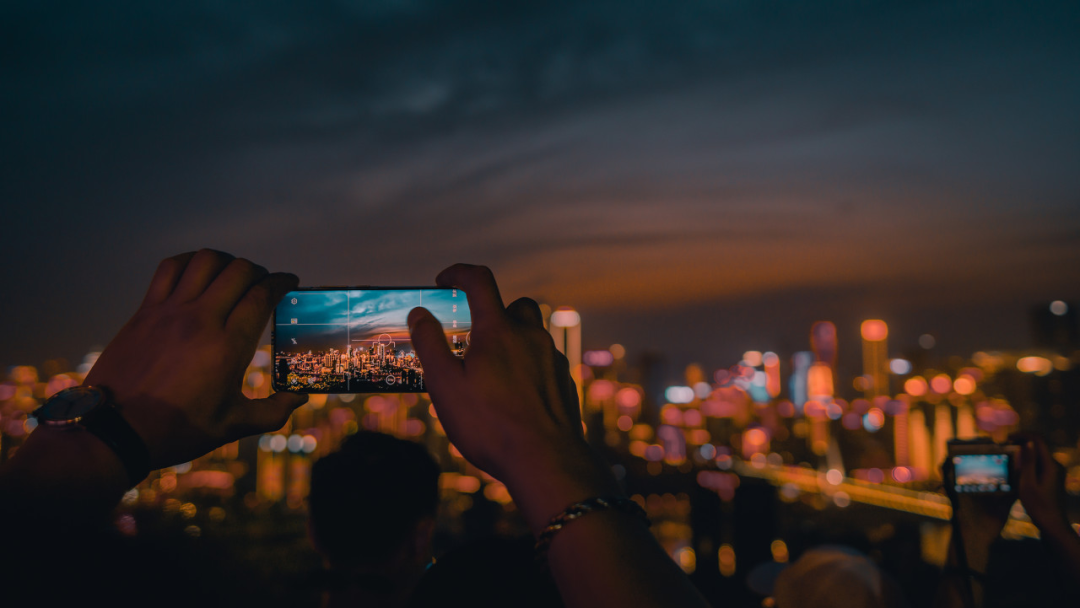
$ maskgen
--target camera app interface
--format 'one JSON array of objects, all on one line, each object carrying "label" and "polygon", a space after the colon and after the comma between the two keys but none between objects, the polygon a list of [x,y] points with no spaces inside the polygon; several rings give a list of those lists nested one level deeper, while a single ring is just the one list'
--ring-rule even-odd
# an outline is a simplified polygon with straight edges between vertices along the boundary
[{"label": "camera app interface", "polygon": [[967,493],[1008,492],[1012,489],[1009,483],[1009,456],[1005,454],[981,454],[977,455],[962,455],[953,457],[953,462],[955,474],[955,488],[958,493],[969,492]]},{"label": "camera app interface", "polygon": [[286,295],[276,309],[274,333],[274,363],[275,385],[278,390],[312,393],[426,392],[423,370],[411,342],[406,321],[409,311],[418,306],[427,307],[441,323],[454,355],[462,356],[469,341],[471,318],[464,292],[457,289],[396,289],[392,290],[346,290],[294,291]]}]

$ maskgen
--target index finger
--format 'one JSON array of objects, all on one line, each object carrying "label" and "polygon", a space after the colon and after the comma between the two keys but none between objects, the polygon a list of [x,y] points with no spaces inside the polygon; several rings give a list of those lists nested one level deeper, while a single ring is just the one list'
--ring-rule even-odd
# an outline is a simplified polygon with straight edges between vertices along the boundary
[{"label": "index finger", "polygon": [[459,263],[449,267],[441,272],[436,279],[436,284],[442,287],[452,287],[464,290],[468,301],[474,325],[481,325],[505,319],[506,313],[493,273],[485,266],[479,266]]},{"label": "index finger", "polygon": [[1056,478],[1056,471],[1055,467],[1057,463],[1054,459],[1046,443],[1039,438],[1033,441],[1040,472],[1039,470],[1040,481],[1047,479],[1052,479]]},{"label": "index finger", "polygon": [[229,315],[226,325],[227,329],[241,332],[244,336],[257,341],[261,333],[266,326],[272,311],[279,301],[289,292],[298,286],[299,280],[297,276],[287,273],[272,273],[262,278],[250,288]]},{"label": "index finger", "polygon": [[157,268],[145,295],[142,306],[147,306],[161,303],[172,293],[189,262],[194,257],[196,252],[187,252],[162,260]]}]

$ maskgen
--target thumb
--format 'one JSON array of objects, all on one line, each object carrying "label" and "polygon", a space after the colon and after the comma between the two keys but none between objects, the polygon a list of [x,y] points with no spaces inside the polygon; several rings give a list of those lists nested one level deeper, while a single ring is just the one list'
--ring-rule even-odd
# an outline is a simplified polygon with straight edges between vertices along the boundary
[{"label": "thumb", "polygon": [[1038,439],[1034,441],[1034,447],[1037,454],[1038,465],[1037,472],[1041,474],[1040,484],[1048,484],[1053,485],[1057,476],[1057,471],[1058,463],[1053,457],[1048,447],[1044,441]]},{"label": "thumb", "polygon": [[308,395],[288,392],[277,392],[265,398],[248,400],[245,406],[246,414],[243,426],[245,435],[274,431],[279,429],[285,425],[293,411],[308,401]]},{"label": "thumb", "polygon": [[423,367],[426,383],[436,388],[456,382],[462,371],[461,362],[450,350],[441,324],[426,308],[418,307],[411,310],[408,316],[408,324],[413,345]]},{"label": "thumb", "polygon": [[1029,482],[1034,485],[1038,482],[1036,462],[1036,455],[1033,441],[1028,441],[1021,444],[1020,464],[1022,479]]}]

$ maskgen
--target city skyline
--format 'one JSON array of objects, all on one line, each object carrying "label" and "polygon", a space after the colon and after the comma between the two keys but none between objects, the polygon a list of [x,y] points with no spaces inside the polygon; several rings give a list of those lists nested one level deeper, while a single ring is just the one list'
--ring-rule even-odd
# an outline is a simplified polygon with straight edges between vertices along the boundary
[{"label": "city skyline", "polygon": [[[62,9],[16,0],[4,9],[5,157],[0,166],[5,291],[0,301],[0,466],[24,457],[27,438],[49,429],[33,415],[52,395],[85,382],[100,353],[138,309],[161,259],[210,247],[298,277],[300,288],[281,299],[252,357],[179,341],[204,365],[224,365],[234,384],[226,401],[204,403],[178,438],[219,425],[233,442],[154,472],[126,492],[107,520],[136,570],[125,598],[153,604],[203,595],[229,605],[314,605],[336,592],[306,521],[312,480],[321,459],[376,431],[421,444],[439,464],[437,516],[420,525],[430,533],[433,601],[456,601],[441,583],[507,600],[489,568],[459,568],[480,548],[505,573],[515,569],[491,537],[530,537],[519,486],[464,438],[505,446],[505,424],[529,423],[527,411],[468,421],[437,391],[433,402],[405,320],[416,305],[432,310],[459,358],[474,337],[465,293],[442,289],[316,291],[305,286],[433,286],[441,270],[458,262],[490,267],[505,306],[524,296],[536,300],[578,392],[581,433],[627,496],[645,510],[656,541],[711,603],[756,608],[767,594],[750,579],[800,561],[810,547],[843,543],[870,557],[911,605],[930,605],[954,579],[953,561],[991,575],[1002,558],[1019,566],[1011,577],[986,576],[982,591],[1016,580],[1032,602],[1049,606],[1057,569],[1037,559],[1034,539],[1051,539],[1027,496],[1014,505],[987,562],[949,542],[949,529],[983,493],[1027,487],[1015,470],[1018,437],[1042,437],[1063,486],[1067,520],[1080,533],[1080,203],[1080,4],[1072,0],[966,2],[731,0],[690,3],[567,2],[495,3],[383,0],[300,3],[67,3]],[[359,477],[344,487],[393,510],[406,503],[407,474],[385,490]],[[506,372],[515,390],[537,374],[503,360],[484,370],[462,363],[470,380]],[[563,374],[541,397],[578,436]],[[538,442],[556,428],[544,423],[535,437],[500,454],[551,457]],[[179,324],[153,345],[158,366],[171,364]],[[284,419],[277,387],[313,393]],[[33,534],[3,549],[16,561],[32,553]],[[497,320],[475,335],[478,348],[508,327]],[[179,359],[172,378],[156,387],[185,386]],[[36,590],[15,580],[0,598]]]}]

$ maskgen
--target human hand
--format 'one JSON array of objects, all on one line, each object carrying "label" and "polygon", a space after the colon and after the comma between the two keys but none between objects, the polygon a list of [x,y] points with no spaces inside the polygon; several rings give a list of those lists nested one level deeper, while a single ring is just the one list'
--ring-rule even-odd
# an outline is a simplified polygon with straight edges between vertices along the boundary
[{"label": "human hand", "polygon": [[942,466],[944,488],[953,508],[953,521],[961,526],[961,536],[968,549],[969,559],[973,552],[980,553],[988,552],[989,546],[1000,534],[1008,520],[1012,505],[1016,500],[1016,492],[983,494],[977,493],[967,493],[957,494],[955,490],[955,470],[950,458],[946,458]]},{"label": "human hand", "polygon": [[505,483],[535,531],[569,504],[589,497],[619,493],[614,479],[585,441],[575,386],[570,376],[568,360],[556,348],[544,326],[541,312],[534,300],[523,298],[504,308],[494,276],[486,267],[458,264],[444,270],[436,279],[437,285],[464,290],[472,313],[471,343],[462,360],[452,355],[440,324],[425,308],[412,309],[408,319],[413,343],[424,367],[427,386],[440,421],[452,441],[466,459]]},{"label": "human hand", "polygon": [[293,410],[307,401],[307,396],[280,392],[263,399],[250,400],[240,392],[244,375],[275,304],[299,282],[293,274],[269,273],[265,268],[221,252],[206,249],[165,259],[160,264],[139,309],[108,345],[85,379],[85,384],[106,387],[121,413],[146,443],[154,469],[189,461],[221,445],[247,435],[281,428]]},{"label": "human hand", "polygon": [[1020,443],[1020,466],[1019,493],[1021,503],[1034,524],[1042,530],[1052,526],[1068,525],[1065,508],[1062,503],[1064,471],[1060,464],[1053,459],[1047,446],[1041,438],[1031,435],[1024,435],[1016,438]]}]

